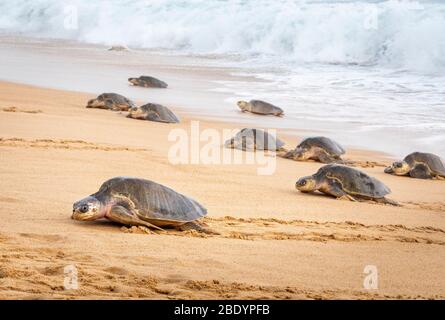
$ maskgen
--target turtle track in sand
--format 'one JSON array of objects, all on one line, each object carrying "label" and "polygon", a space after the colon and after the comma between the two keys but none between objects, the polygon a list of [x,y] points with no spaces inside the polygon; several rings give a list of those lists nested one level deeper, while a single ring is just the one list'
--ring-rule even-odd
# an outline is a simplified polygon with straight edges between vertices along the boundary
[{"label": "turtle track in sand", "polygon": [[37,139],[29,140],[21,138],[0,138],[0,147],[34,148],[51,149],[81,150],[89,150],[112,151],[126,151],[133,152],[144,151],[148,151],[148,149],[140,148],[134,148],[128,147],[94,143],[81,140],[59,139]]},{"label": "turtle track in sand", "polygon": [[[254,299],[410,299],[444,299],[445,296],[435,295],[400,295],[338,288],[326,289],[313,289],[306,287],[294,286],[260,285],[241,282],[225,281],[218,279],[191,279],[187,276],[176,274],[158,276],[146,272],[145,268],[137,269],[130,271],[121,266],[108,265],[104,266],[106,256],[98,257],[60,247],[47,247],[31,248],[16,241],[6,244],[0,255],[0,298],[33,299],[62,299],[95,298],[103,299],[126,298],[187,299]],[[64,268],[74,262],[78,271],[79,287],[75,290],[65,290],[63,285],[65,276]],[[138,261],[143,257],[130,257],[111,255],[114,260],[125,260],[129,263],[142,266],[149,262],[145,256],[143,261]]]},{"label": "turtle track in sand", "polygon": [[360,161],[356,160],[346,159],[344,164],[351,167],[371,168],[378,167],[387,167],[387,164],[381,163],[382,162],[370,161]]},{"label": "turtle track in sand", "polygon": [[432,211],[440,213],[445,213],[445,202],[416,202],[410,201],[408,202],[404,202],[403,205],[407,208],[419,209],[418,208],[425,210]]},{"label": "turtle track in sand", "polygon": [[19,113],[23,113],[34,114],[43,113],[43,111],[39,109],[33,109],[31,110],[18,108],[16,107],[5,107],[1,109],[2,112]]},{"label": "turtle track in sand", "polygon": [[219,235],[210,235],[191,230],[181,232],[174,230],[157,231],[142,227],[122,227],[121,230],[126,233],[153,234],[159,234],[207,238],[218,237],[245,240],[278,240],[311,241],[323,242],[334,241],[351,242],[374,241],[390,241],[410,243],[445,245],[445,230],[429,226],[409,227],[402,225],[367,225],[359,223],[347,221],[343,222],[324,222],[297,220],[291,220],[287,221],[273,218],[239,218],[227,216],[220,218],[211,218],[207,217],[202,220],[205,224],[213,230],[220,233]]}]

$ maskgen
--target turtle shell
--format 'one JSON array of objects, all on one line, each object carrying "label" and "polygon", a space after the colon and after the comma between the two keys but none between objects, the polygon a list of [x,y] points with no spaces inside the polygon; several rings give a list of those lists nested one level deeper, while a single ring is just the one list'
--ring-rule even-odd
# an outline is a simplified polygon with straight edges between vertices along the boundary
[{"label": "turtle shell", "polygon": [[408,163],[412,169],[417,164],[424,164],[429,167],[432,172],[437,175],[444,176],[445,178],[445,165],[443,160],[439,156],[429,153],[414,152],[408,155],[403,160]]},{"label": "turtle shell", "polygon": [[138,79],[146,84],[147,86],[152,87],[166,88],[168,87],[167,83],[154,77],[148,76],[140,76]]},{"label": "turtle shell", "polygon": [[[140,111],[144,114],[144,119],[152,121],[162,122],[169,123],[178,123],[179,121],[178,117],[170,110],[166,107],[159,104],[149,103],[139,107]],[[129,117],[133,117],[131,115],[131,110],[130,113]]]},{"label": "turtle shell", "polygon": [[120,197],[124,197],[130,199],[133,203],[135,208],[142,219],[151,220],[167,221],[188,222],[193,221],[206,215],[207,211],[203,206],[194,200],[167,187],[149,180],[129,177],[115,177],[103,183],[98,192],[92,195],[94,197],[105,204]]},{"label": "turtle shell", "polygon": [[372,198],[382,198],[392,192],[385,184],[361,171],[350,167],[336,164],[331,164],[321,167],[314,176],[318,182],[326,178],[334,179],[340,182],[344,191],[352,195],[357,195]]},{"label": "turtle shell", "polygon": [[[135,107],[134,103],[129,99],[122,95],[115,93],[101,93],[95,100],[103,102],[107,102],[111,103],[111,109],[116,109],[125,111],[131,108]],[[105,104],[102,108],[108,108]]]},{"label": "turtle shell", "polygon": [[280,108],[270,103],[260,100],[250,100],[249,104],[250,103],[252,107],[252,111],[259,113],[266,113],[264,114],[270,113],[274,113],[277,111],[283,112],[284,111]]},{"label": "turtle shell", "polygon": [[336,142],[329,138],[321,136],[317,137],[309,137],[303,140],[297,147],[297,148],[310,149],[314,147],[316,147],[320,148],[324,150],[329,154],[335,156],[340,156],[344,154],[345,152],[344,148]]},{"label": "turtle shell", "polygon": [[226,146],[230,146],[233,141],[241,142],[247,140],[253,141],[257,150],[271,150],[275,151],[284,146],[284,142],[273,136],[267,132],[260,129],[250,128],[245,128],[238,132],[235,137],[226,141]]}]

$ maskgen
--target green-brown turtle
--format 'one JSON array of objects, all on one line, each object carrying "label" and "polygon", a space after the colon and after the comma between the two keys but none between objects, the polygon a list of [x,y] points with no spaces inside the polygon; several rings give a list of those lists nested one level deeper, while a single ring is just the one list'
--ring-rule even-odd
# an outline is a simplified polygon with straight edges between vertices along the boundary
[{"label": "green-brown turtle", "polygon": [[434,179],[445,180],[445,162],[440,157],[436,155],[431,153],[413,152],[405,157],[403,161],[399,161],[395,162],[390,166],[384,169],[385,173],[392,174],[400,176],[409,176],[414,178],[423,179]]},{"label": "green-brown turtle", "polygon": [[240,131],[234,137],[230,139],[225,142],[225,147],[229,148],[233,148],[246,151],[247,150],[253,151],[254,150],[266,150],[277,151],[281,150],[285,143],[280,140],[264,130],[252,128],[245,128]]},{"label": "green-brown turtle", "polygon": [[339,144],[333,140],[327,137],[319,136],[314,137],[310,137],[306,138],[293,150],[289,151],[282,157],[292,159],[298,161],[303,161],[312,160],[317,161],[323,163],[343,163],[341,155],[345,154],[345,149]]},{"label": "green-brown turtle", "polygon": [[116,111],[127,111],[131,108],[135,107],[135,104],[129,99],[119,94],[115,93],[101,93],[97,98],[89,100],[86,107],[89,108],[95,108],[111,110]]},{"label": "green-brown turtle", "polygon": [[159,104],[149,103],[142,106],[130,109],[130,111],[127,117],[135,119],[152,121],[168,123],[179,123],[179,118],[170,110],[166,107]]},{"label": "green-brown turtle", "polygon": [[141,76],[138,78],[129,78],[128,80],[132,85],[150,88],[167,88],[168,84],[165,82],[156,78],[149,76]]},{"label": "green-brown turtle", "polygon": [[143,226],[156,229],[173,228],[180,230],[187,230],[192,229],[203,232],[210,233],[214,233],[195,221],[207,214],[207,210],[200,204],[194,200],[167,187],[149,180],[129,177],[115,177],[103,183],[97,192],[85,198],[74,203],[73,208],[72,219],[82,221],[90,221],[104,218],[127,226]]},{"label": "green-brown turtle", "polygon": [[371,177],[365,173],[356,169],[342,165],[334,164],[329,164],[320,168],[315,174],[301,178],[296,183],[296,188],[300,191],[304,193],[318,191],[342,200],[359,201],[369,200],[384,204],[399,205],[398,203],[385,197],[392,192],[385,184],[375,178]]},{"label": "green-brown turtle", "polygon": [[245,101],[238,101],[237,104],[239,108],[240,108],[242,112],[249,112],[257,114],[265,115],[269,115],[282,116],[285,112],[280,108],[270,103],[260,100],[250,100],[249,102]]}]

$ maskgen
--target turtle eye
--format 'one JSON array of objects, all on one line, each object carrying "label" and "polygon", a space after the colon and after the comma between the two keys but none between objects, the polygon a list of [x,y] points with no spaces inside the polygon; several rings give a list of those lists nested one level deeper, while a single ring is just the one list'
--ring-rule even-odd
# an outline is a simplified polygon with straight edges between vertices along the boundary
[{"label": "turtle eye", "polygon": [[304,186],[308,183],[307,182],[306,180],[302,180],[302,182],[301,180],[299,184],[301,185],[299,186]]},{"label": "turtle eye", "polygon": [[89,208],[89,206],[87,205],[82,205],[79,210],[81,213],[85,213],[88,212]]},{"label": "turtle eye", "polygon": [[395,163],[395,167],[400,168],[402,168],[402,163],[398,162],[399,163]]}]

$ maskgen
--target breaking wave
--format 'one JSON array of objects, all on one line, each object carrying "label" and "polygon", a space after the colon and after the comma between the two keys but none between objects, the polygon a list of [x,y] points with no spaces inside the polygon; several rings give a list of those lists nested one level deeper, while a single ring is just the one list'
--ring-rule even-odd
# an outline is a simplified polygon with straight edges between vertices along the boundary
[{"label": "breaking wave", "polygon": [[274,57],[295,63],[312,63],[378,65],[430,73],[445,70],[445,1],[387,1],[277,0],[273,1],[253,0],[125,0],[73,0],[69,2],[54,0],[7,0],[0,2],[0,28],[9,32],[17,32],[32,36],[68,39],[97,44],[123,44],[135,48],[163,48],[198,54],[235,54]]}]

